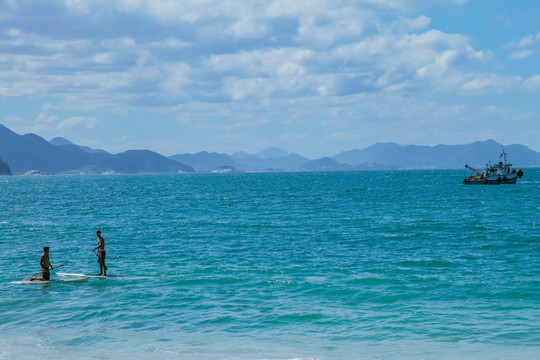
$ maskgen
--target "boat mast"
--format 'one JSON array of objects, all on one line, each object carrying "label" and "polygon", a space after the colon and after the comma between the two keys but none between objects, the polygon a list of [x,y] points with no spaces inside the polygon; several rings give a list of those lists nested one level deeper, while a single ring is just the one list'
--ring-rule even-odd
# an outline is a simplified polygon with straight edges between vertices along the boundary
[{"label": "boat mast", "polygon": [[500,157],[500,158],[502,157],[504,161],[504,164],[506,164],[507,160],[507,154],[504,149],[503,147]]}]

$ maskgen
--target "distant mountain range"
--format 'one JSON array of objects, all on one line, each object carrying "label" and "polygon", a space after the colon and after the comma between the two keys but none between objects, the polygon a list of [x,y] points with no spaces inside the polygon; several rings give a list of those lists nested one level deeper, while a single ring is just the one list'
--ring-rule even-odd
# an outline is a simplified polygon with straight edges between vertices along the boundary
[{"label": "distant mountain range", "polygon": [[[369,162],[384,164],[391,167],[397,167],[401,169],[443,169],[462,168],[466,164],[476,167],[484,167],[488,161],[498,162],[503,145],[492,140],[487,140],[464,145],[438,145],[433,147],[410,145],[405,146],[392,143],[379,143],[362,150],[353,150],[340,153],[332,158],[341,163],[348,163],[352,165],[357,165]],[[540,153],[532,150],[523,145],[514,144],[503,147],[508,154],[508,161],[519,167],[540,167]]]},{"label": "distant mountain range", "polygon": [[[497,162],[503,146],[493,140],[481,141],[463,145],[440,145],[432,147],[409,145],[405,146],[392,143],[378,143],[362,150],[355,149],[319,159],[309,159],[295,153],[288,153],[281,149],[273,147],[255,154],[237,152],[231,155],[205,152],[180,154],[167,157],[148,150],[130,150],[117,154],[74,144],[66,139],[58,137],[48,141],[34,134],[19,135],[0,124],[0,174],[50,173],[74,173],[78,174],[123,173],[231,172],[238,171],[337,171],[463,168],[465,164],[482,168],[490,161]],[[521,168],[540,166],[540,153],[518,144],[505,146],[509,161]]]},{"label": "distant mountain range", "polygon": [[14,174],[23,174],[28,172],[37,173],[159,173],[186,172],[194,172],[193,168],[148,150],[132,150],[114,155],[102,150],[96,150],[74,144],[65,139],[55,138],[50,142],[34,134],[19,135],[0,124],[0,155],[8,164]]}]

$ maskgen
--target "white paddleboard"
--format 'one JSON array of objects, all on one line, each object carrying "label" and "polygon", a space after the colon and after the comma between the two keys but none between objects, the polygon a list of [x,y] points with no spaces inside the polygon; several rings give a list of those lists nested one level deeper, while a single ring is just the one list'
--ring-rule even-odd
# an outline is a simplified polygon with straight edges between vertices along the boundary
[{"label": "white paddleboard", "polygon": [[69,273],[57,272],[57,275],[60,276],[74,276],[94,278],[101,278],[116,277],[120,277],[120,275],[107,275],[105,276],[97,274],[93,274],[75,273]]},{"label": "white paddleboard", "polygon": [[84,276],[79,276],[81,277],[70,277],[58,279],[53,280],[53,281],[70,282],[84,282],[88,281],[88,277]]},{"label": "white paddleboard", "polygon": [[78,276],[80,277],[72,277],[57,279],[46,281],[35,280],[35,281],[26,280],[14,281],[13,281],[9,283],[16,284],[46,284],[52,282],[84,282],[88,281],[88,277],[82,276]]}]

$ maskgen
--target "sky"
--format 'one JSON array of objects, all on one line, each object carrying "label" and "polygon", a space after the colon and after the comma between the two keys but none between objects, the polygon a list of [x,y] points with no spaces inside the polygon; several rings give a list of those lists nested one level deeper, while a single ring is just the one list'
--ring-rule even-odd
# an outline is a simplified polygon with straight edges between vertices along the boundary
[{"label": "sky", "polygon": [[0,0],[0,123],[19,134],[34,133],[48,140],[60,136],[78,144],[117,153],[133,149],[148,149],[167,156],[205,151],[231,154],[239,150],[254,153],[274,146],[312,159],[385,142],[431,146],[462,144],[491,139],[506,145],[520,143],[540,152],[540,2],[536,0],[505,1],[499,0],[165,0]]}]

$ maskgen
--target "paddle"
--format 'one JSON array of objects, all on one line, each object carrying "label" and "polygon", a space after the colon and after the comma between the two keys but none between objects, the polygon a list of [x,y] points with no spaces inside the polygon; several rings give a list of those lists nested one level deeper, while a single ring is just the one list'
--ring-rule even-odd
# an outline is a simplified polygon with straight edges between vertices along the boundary
[{"label": "paddle", "polygon": [[50,270],[54,270],[53,271],[61,267],[66,266],[63,264],[56,267],[54,267]]},{"label": "paddle", "polygon": [[[96,250],[94,249],[92,250],[98,258],[98,263],[99,261],[99,256]],[[104,269],[107,270],[108,270],[108,268],[105,264],[104,266]]]}]

